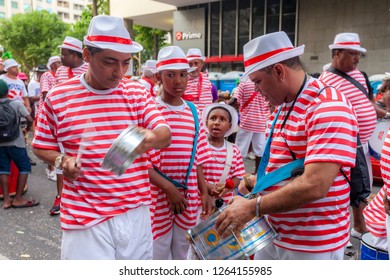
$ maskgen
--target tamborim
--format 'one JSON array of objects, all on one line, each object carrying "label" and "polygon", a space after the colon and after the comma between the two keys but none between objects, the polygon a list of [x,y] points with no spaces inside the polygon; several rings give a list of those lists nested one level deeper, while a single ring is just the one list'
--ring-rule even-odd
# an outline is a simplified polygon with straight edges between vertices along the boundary
[{"label": "tamborim", "polygon": [[369,145],[370,153],[375,159],[379,160],[384,142],[387,135],[388,130],[390,126],[390,121],[380,121],[379,123],[378,121],[376,128],[371,136],[369,140]]}]

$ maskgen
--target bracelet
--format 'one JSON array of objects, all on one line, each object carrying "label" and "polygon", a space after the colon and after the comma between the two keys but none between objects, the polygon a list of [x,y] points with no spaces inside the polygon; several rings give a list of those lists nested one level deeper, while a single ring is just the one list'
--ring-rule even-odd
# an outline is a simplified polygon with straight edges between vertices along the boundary
[{"label": "bracelet", "polygon": [[260,194],[257,198],[256,205],[256,216],[260,218],[261,217],[260,210],[261,197]]}]

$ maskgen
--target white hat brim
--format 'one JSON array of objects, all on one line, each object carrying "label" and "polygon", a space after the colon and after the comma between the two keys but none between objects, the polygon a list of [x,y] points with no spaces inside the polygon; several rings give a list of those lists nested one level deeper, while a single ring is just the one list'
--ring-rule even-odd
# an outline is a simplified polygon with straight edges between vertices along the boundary
[{"label": "white hat brim", "polygon": [[358,46],[350,45],[342,45],[336,44],[333,44],[329,45],[329,47],[330,50],[337,49],[349,49],[359,51],[363,53],[367,52],[366,51],[366,49]]},{"label": "white hat brim", "polygon": [[206,132],[209,133],[206,123],[207,117],[212,109],[219,107],[223,108],[229,111],[229,112],[231,116],[231,128],[227,131],[226,132],[224,136],[227,137],[229,136],[237,130],[238,124],[238,114],[236,110],[231,106],[227,104],[223,103],[213,103],[208,105],[207,105],[203,111],[202,116],[202,121],[204,125]]},{"label": "white hat brim", "polygon": [[196,60],[200,60],[204,62],[206,58],[204,57],[206,56],[201,56],[203,57],[187,57],[187,60],[190,61]]},{"label": "white hat brim", "polygon": [[81,50],[77,48],[66,45],[59,45],[58,48],[59,48],[63,49],[61,48],[72,50],[77,52],[82,53],[82,50]]},{"label": "white hat brim", "polygon": [[10,65],[8,67],[4,67],[4,71],[7,71],[8,69],[16,66],[16,67],[20,67],[22,65],[18,64],[14,64]]},{"label": "white hat brim", "polygon": [[84,45],[102,49],[107,49],[123,53],[137,53],[143,50],[143,47],[138,43],[133,41],[131,45],[127,45],[114,43],[108,42],[103,42],[93,43],[86,38],[88,36],[84,36]]},{"label": "white hat brim", "polygon": [[248,75],[258,70],[260,70],[269,66],[288,59],[302,55],[304,52],[305,44],[300,46],[293,49],[289,50],[276,54],[275,55],[260,62],[254,64],[248,67],[243,75],[241,76],[240,81],[244,82],[248,80]]}]

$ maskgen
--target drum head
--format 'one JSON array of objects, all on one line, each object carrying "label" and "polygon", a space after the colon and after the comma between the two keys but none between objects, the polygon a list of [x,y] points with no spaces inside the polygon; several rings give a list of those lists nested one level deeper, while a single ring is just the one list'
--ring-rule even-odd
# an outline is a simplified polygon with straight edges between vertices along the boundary
[{"label": "drum head", "polygon": [[377,124],[376,128],[370,138],[369,141],[370,152],[373,157],[379,160],[384,142],[386,138],[388,130],[390,126],[390,121],[382,121]]}]

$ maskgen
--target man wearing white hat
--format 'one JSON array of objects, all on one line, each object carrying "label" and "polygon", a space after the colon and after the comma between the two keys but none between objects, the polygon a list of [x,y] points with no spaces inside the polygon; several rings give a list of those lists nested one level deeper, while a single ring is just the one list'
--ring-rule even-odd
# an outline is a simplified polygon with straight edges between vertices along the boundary
[{"label": "man wearing white hat", "polygon": [[155,168],[150,170],[151,185],[153,201],[151,205],[153,238],[153,251],[154,259],[186,259],[190,244],[186,238],[187,230],[195,226],[199,213],[199,201],[201,201],[202,214],[207,215],[211,209],[211,199],[208,194],[201,167],[211,156],[206,140],[206,135],[203,125],[200,121],[200,116],[195,105],[190,102],[185,102],[182,98],[187,84],[189,64],[184,52],[178,46],[168,46],[160,50],[158,54],[157,71],[158,78],[161,83],[161,95],[156,98],[156,104],[172,130],[172,140],[170,146],[160,151],[152,150],[148,153]]},{"label": "man wearing white hat", "polygon": [[82,54],[83,53],[82,42],[74,37],[66,36],[61,46],[59,46],[61,50],[61,58],[62,66],[59,67],[56,72],[57,83],[61,83],[81,74],[86,72],[88,68],[88,63],[84,62]]},{"label": "man wearing white hat", "polygon": [[138,81],[140,82],[147,88],[151,95],[151,96],[155,98],[158,93],[158,89],[156,88],[157,84],[156,69],[156,65],[157,61],[155,60],[147,60],[143,68],[143,73],[141,79]]},{"label": "man wearing white hat", "polygon": [[[377,115],[374,107],[368,96],[368,90],[365,78],[361,72],[357,69],[361,54],[366,52],[366,49],[360,46],[360,39],[358,34],[354,33],[341,33],[336,35],[333,44],[329,45],[332,55],[332,60],[331,65],[327,70],[323,72],[319,79],[325,83],[334,87],[343,93],[353,107],[358,123],[360,140],[364,150],[369,171],[371,186],[373,181],[372,170],[368,141],[375,129],[377,121]],[[362,202],[359,207],[352,207],[354,222],[354,226],[351,231],[352,236],[358,238],[367,230],[362,212],[366,204]],[[340,73],[349,76],[355,83],[359,84],[363,91],[350,81],[339,74]]]},{"label": "man wearing white hat", "polygon": [[4,63],[4,69],[6,73],[0,76],[0,79],[4,80],[7,84],[9,89],[8,96],[11,99],[17,99],[22,100],[27,110],[31,113],[31,108],[30,103],[28,97],[28,93],[24,82],[17,77],[19,70],[20,65],[15,60],[11,58],[12,59],[7,59]]},{"label": "man wearing white hat", "polygon": [[201,50],[197,48],[190,48],[187,53],[187,58],[189,62],[190,67],[193,67],[189,74],[188,82],[186,90],[183,96],[183,99],[191,101],[197,105],[201,113],[206,105],[213,103],[212,86],[211,82],[208,78],[207,74],[202,72],[202,69],[204,65],[205,58],[202,54]]},{"label": "man wearing white hat", "polygon": [[[142,46],[132,40],[124,25],[123,18],[102,15],[92,18],[87,34],[84,38],[83,56],[90,66],[86,73],[55,86],[46,97],[41,116],[42,120],[38,124],[33,142],[34,152],[39,158],[63,171],[64,183],[61,199],[61,226],[63,230],[61,252],[61,259],[152,259],[152,239],[149,206],[151,199],[147,157],[143,154],[151,148],[159,149],[170,145],[170,131],[168,126],[145,89],[138,83],[123,78],[129,66],[132,53],[142,51]],[[139,126],[146,139],[136,148],[139,155],[121,177],[102,167],[101,163],[109,149],[120,134],[130,126]]]},{"label": "man wearing white hat", "polygon": [[[40,81],[40,98],[38,108],[38,114],[36,120],[35,127],[37,123],[43,106],[43,104],[47,94],[57,83],[56,75],[55,74],[57,70],[61,65],[61,58],[58,56],[53,56],[48,59],[47,66],[49,70],[42,74]],[[47,177],[49,180],[56,181],[57,189],[57,194],[54,201],[53,205],[50,210],[51,215],[60,215],[60,198],[62,190],[63,185],[61,173],[57,175],[55,168],[52,166],[48,165],[48,168],[46,170]]]},{"label": "man wearing white hat", "polygon": [[[270,134],[258,173],[253,192],[259,196],[253,199],[247,199],[238,196],[234,197],[231,203],[219,216],[216,222],[217,231],[224,237],[234,232],[238,233],[243,226],[254,217],[268,216],[268,221],[279,235],[271,243],[255,254],[255,259],[343,259],[345,247],[349,239],[349,186],[340,169],[348,173],[355,162],[357,124],[351,107],[340,92],[307,75],[302,68],[299,57],[304,51],[304,46],[294,47],[285,32],[275,32],[255,38],[244,46],[244,58],[245,72],[243,79],[250,78],[263,96],[273,105],[279,108],[271,117]],[[265,179],[274,175],[278,182],[269,184],[270,180]],[[280,170],[286,171],[281,175]]]}]

